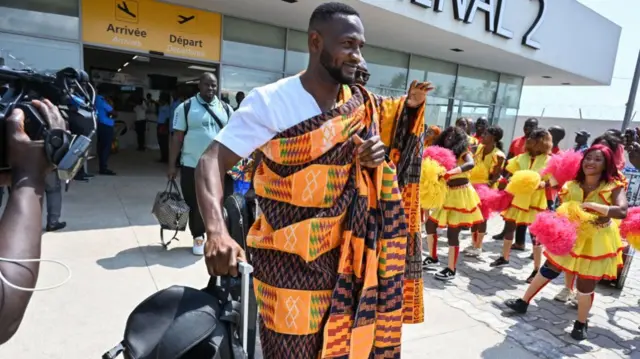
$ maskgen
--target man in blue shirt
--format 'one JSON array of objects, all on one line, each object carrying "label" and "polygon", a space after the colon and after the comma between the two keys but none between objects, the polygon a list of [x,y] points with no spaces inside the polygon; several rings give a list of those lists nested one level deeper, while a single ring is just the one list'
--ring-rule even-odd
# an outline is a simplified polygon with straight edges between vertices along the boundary
[{"label": "man in blue shirt", "polygon": [[[230,106],[216,97],[218,85],[216,76],[211,73],[203,73],[199,82],[199,93],[178,106],[174,111],[173,126],[174,133],[171,139],[168,166],[168,179],[175,179],[177,175],[177,159],[180,154],[180,183],[185,202],[190,206],[189,227],[194,240],[193,249],[193,255],[204,255],[204,245],[205,227],[198,206],[195,188],[195,169],[202,154],[213,141],[217,134],[227,123],[233,111]],[[230,180],[231,190],[234,182]]]},{"label": "man in blue shirt", "polygon": [[114,133],[114,121],[112,117],[113,108],[102,95],[97,95],[95,101],[95,105],[97,120],[97,148],[99,164],[99,173],[103,175],[115,175],[115,173],[108,168],[108,161],[111,151]]},{"label": "man in blue shirt", "polygon": [[575,144],[574,150],[577,152],[584,152],[587,148],[588,150],[588,144],[587,144],[590,137],[590,133],[584,130],[576,131]]},{"label": "man in blue shirt", "polygon": [[157,139],[161,154],[160,163],[167,163],[169,156],[169,142],[170,124],[172,123],[173,113],[171,108],[170,97],[168,93],[164,92],[160,94],[157,118]]}]

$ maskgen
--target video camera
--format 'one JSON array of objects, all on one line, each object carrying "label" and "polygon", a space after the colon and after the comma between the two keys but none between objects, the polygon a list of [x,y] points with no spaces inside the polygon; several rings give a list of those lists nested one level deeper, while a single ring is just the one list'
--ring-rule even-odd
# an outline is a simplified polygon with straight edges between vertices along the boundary
[{"label": "video camera", "polygon": [[[16,107],[23,110],[25,114],[24,130],[31,140],[43,140],[46,156],[55,167],[61,180],[67,181],[72,179],[85,162],[90,144],[96,130],[95,91],[89,82],[88,74],[84,71],[71,68],[65,68],[54,74],[46,73],[39,73],[30,69],[24,70],[12,69],[4,65],[4,59],[0,56],[0,86],[4,86],[4,93],[0,92],[0,171],[6,171],[10,169],[7,156],[6,119]],[[35,99],[47,99],[57,106],[63,117],[68,123],[70,131],[62,129],[52,129],[39,112],[30,102]]]}]

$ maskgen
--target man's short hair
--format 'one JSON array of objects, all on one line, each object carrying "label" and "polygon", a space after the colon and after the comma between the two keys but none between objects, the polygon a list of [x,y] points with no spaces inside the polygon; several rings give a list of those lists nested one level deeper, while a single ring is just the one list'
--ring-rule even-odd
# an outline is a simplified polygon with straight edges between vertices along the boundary
[{"label": "man's short hair", "polygon": [[332,19],[337,15],[350,16],[360,16],[358,12],[354,8],[349,5],[343,3],[337,2],[328,2],[320,5],[314,10],[310,18],[309,25],[310,30],[319,24],[324,23]]}]

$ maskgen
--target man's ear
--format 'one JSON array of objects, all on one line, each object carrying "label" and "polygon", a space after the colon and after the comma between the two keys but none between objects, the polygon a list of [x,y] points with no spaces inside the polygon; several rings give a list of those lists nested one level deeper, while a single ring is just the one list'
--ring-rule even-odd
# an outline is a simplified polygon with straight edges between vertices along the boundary
[{"label": "man's ear", "polygon": [[312,52],[318,52],[322,47],[322,40],[323,42],[321,35],[315,30],[310,30],[308,36],[308,41],[309,51]]}]

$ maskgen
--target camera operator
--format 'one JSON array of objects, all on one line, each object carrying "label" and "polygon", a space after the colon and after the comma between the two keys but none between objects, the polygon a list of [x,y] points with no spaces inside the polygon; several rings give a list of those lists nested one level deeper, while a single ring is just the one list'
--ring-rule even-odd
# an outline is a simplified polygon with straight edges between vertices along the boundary
[{"label": "camera operator", "polygon": [[625,143],[625,149],[628,154],[629,161],[636,169],[640,169],[640,133],[640,127],[635,129],[629,129],[625,131],[624,139]]},{"label": "camera operator", "polygon": [[[41,239],[42,198],[45,187],[45,177],[52,171],[52,165],[47,159],[42,141],[31,141],[24,129],[24,112],[16,108],[6,120],[6,139],[0,139],[7,142],[8,160],[11,167],[11,172],[2,176],[0,185],[10,185],[12,189],[6,208],[0,219],[0,257],[19,259],[40,259]],[[22,291],[11,288],[0,280],[0,340],[0,344],[7,342],[16,332],[21,322],[33,292]],[[10,282],[21,287],[35,287],[39,272],[39,262],[30,262],[18,263],[0,261],[0,272]],[[41,114],[44,120],[48,122],[51,128],[63,128],[66,124],[57,108],[47,100],[41,101],[33,101],[33,105]]]}]

